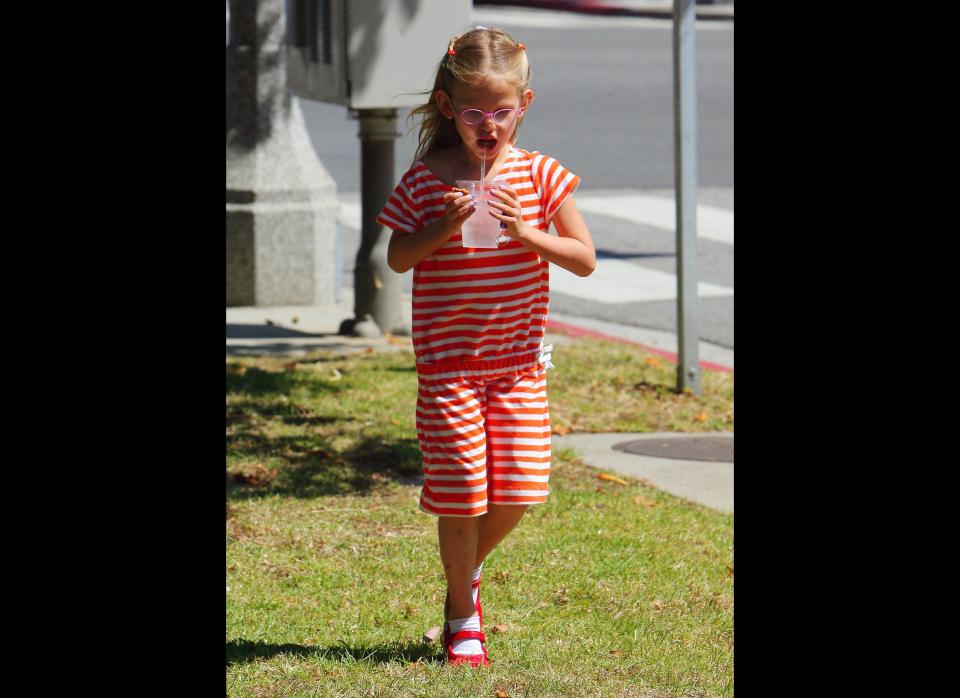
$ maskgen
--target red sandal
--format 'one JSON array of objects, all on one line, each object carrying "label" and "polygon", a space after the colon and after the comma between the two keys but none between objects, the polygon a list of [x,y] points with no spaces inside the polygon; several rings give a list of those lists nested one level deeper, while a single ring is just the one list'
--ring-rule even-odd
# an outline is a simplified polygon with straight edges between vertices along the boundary
[{"label": "red sandal", "polygon": [[[472,667],[488,666],[490,664],[485,645],[486,636],[482,631],[466,630],[461,630],[451,635],[444,646],[446,659],[447,664],[468,664]],[[481,644],[482,654],[462,655],[455,653],[452,648],[453,644],[461,640],[467,639],[475,639],[479,640]]]}]

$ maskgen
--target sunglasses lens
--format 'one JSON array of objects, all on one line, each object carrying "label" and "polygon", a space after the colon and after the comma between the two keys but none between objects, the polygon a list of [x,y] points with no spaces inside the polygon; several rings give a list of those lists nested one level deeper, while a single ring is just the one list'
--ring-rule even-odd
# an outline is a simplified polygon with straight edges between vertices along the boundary
[{"label": "sunglasses lens", "polygon": [[496,124],[505,125],[511,123],[513,119],[514,111],[513,109],[504,109],[496,112],[493,118]]},{"label": "sunglasses lens", "polygon": [[462,117],[464,122],[469,125],[475,125],[481,122],[484,117],[484,113],[479,110],[471,109],[463,112]]}]

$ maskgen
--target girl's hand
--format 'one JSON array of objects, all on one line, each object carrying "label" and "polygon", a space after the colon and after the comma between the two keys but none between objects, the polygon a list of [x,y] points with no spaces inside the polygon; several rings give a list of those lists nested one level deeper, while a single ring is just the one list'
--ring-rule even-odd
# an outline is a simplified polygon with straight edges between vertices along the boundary
[{"label": "girl's hand", "polygon": [[[489,214],[501,221],[501,231],[511,238],[520,241],[524,235],[526,226],[522,219],[522,209],[514,189],[509,184],[501,184],[499,188],[491,190],[489,194],[501,200],[488,199]],[[500,213],[494,211],[499,209]]]},{"label": "girl's hand", "polygon": [[476,210],[476,203],[473,202],[472,196],[468,194],[464,195],[461,191],[455,190],[443,194],[443,200],[446,207],[444,215],[444,221],[452,236],[457,231],[460,229],[463,223]]}]

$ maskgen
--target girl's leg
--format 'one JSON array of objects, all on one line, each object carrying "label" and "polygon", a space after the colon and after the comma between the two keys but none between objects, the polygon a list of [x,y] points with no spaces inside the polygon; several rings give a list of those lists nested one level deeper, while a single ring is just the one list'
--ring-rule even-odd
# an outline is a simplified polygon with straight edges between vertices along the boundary
[{"label": "girl's leg", "polygon": [[[546,399],[546,370],[539,366],[517,377],[508,376],[489,382],[486,387],[487,409],[486,417],[488,488],[487,512],[480,517],[479,525],[476,567],[519,522],[533,497],[546,502],[549,475],[551,431]],[[507,472],[510,480],[497,478],[498,469]],[[517,410],[518,404],[527,409]]]},{"label": "girl's leg", "polygon": [[478,517],[464,517],[438,516],[438,530],[440,554],[447,580],[450,597],[450,618],[466,618],[476,614],[471,585],[477,552],[478,528]]},{"label": "girl's leg", "polygon": [[529,505],[499,505],[488,503],[487,512],[478,518],[478,525],[476,554],[474,567],[479,566],[487,556],[518,523],[527,509]]}]

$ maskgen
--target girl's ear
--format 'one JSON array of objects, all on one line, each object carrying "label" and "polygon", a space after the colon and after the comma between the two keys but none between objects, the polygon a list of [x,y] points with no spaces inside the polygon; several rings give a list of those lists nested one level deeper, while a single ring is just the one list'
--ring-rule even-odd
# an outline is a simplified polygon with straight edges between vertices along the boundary
[{"label": "girl's ear", "polygon": [[451,100],[444,90],[440,89],[435,92],[435,100],[439,110],[443,116],[449,119],[453,118],[454,114],[454,111]]},{"label": "girl's ear", "polygon": [[534,90],[528,89],[522,93],[522,97],[521,104],[523,104],[525,108],[529,108],[535,97]]}]

